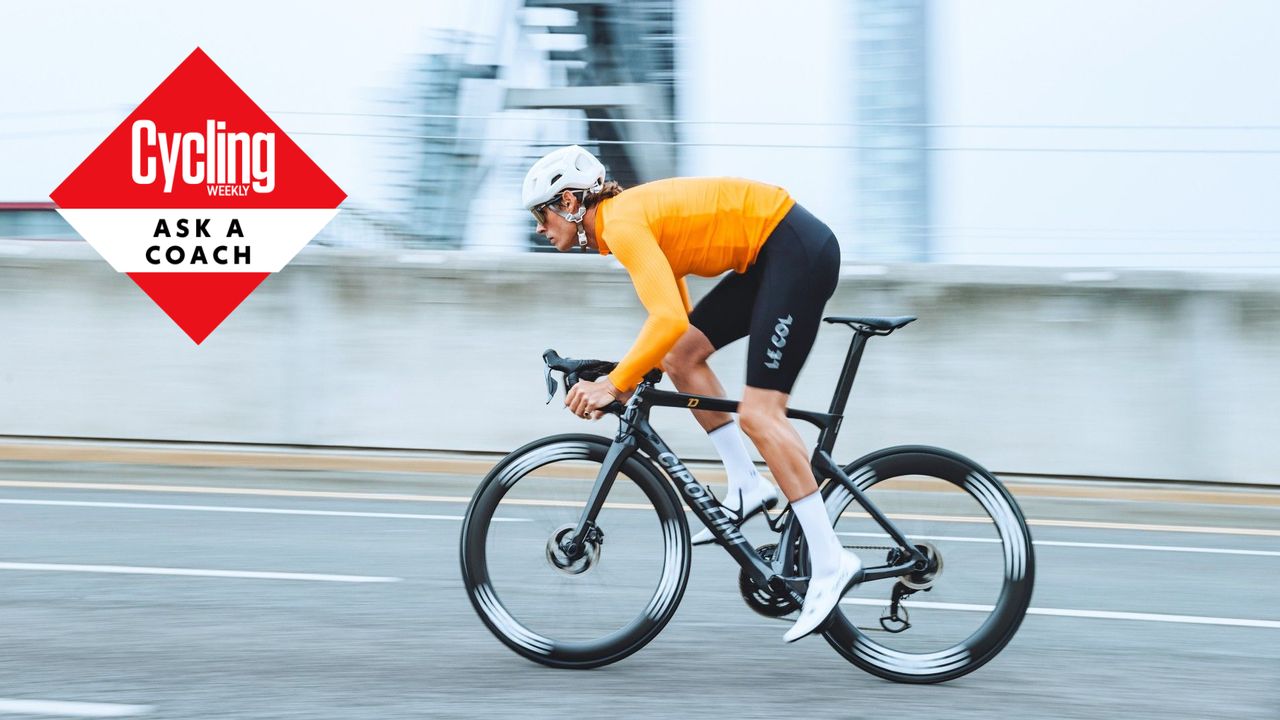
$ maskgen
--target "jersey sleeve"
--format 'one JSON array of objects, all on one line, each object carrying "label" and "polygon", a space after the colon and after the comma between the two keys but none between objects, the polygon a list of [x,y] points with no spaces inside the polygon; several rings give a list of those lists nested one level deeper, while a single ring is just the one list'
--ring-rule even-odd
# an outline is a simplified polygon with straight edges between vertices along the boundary
[{"label": "jersey sleeve", "polygon": [[638,297],[648,313],[648,317],[633,345],[609,376],[614,385],[623,392],[632,390],[649,370],[659,366],[663,358],[688,327],[687,294],[683,280],[676,278],[668,260],[649,229],[641,224],[609,225],[609,249],[630,274]]}]

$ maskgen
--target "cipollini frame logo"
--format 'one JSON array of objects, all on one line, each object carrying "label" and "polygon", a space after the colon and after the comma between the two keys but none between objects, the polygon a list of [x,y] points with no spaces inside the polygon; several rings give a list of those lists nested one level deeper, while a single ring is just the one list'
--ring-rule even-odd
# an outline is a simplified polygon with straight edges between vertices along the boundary
[{"label": "cipollini frame logo", "polygon": [[267,276],[282,269],[337,213],[345,193],[198,47],[50,194],[62,216],[116,271],[127,274],[196,344],[202,343]]}]

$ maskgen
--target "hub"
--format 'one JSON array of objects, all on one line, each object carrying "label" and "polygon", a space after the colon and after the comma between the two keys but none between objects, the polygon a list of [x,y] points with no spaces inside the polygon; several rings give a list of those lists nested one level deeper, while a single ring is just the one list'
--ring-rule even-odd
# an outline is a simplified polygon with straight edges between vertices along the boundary
[{"label": "hub", "polygon": [[600,557],[603,534],[595,527],[589,528],[581,546],[571,553],[565,550],[564,541],[577,528],[576,524],[566,524],[556,529],[548,540],[546,546],[546,557],[549,565],[561,573],[572,575],[579,575],[588,571],[598,563]]},{"label": "hub", "polygon": [[943,562],[942,557],[936,546],[928,542],[920,542],[915,545],[925,556],[926,564],[924,568],[914,570],[909,574],[899,578],[899,582],[911,590],[922,591],[930,590],[943,570]]}]

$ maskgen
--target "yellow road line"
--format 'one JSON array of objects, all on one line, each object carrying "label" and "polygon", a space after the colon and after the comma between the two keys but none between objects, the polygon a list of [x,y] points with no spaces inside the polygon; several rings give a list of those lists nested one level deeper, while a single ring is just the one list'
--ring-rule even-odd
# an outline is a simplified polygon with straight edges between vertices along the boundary
[{"label": "yellow road line", "polygon": [[260,452],[120,447],[79,444],[12,444],[0,442],[0,460],[59,462],[90,462],[207,467],[243,467],[272,470],[307,470],[428,473],[484,473],[493,465],[493,461],[485,459],[412,457],[387,454],[354,454],[265,451]]},{"label": "yellow road line", "polygon": [[1103,499],[1157,502],[1169,502],[1199,504],[1217,504],[1274,507],[1280,507],[1280,492],[1215,491],[1211,490],[1167,488],[1107,487],[1092,483],[1085,485],[1045,484],[1034,484],[1006,481],[1005,486],[1017,497],[1039,497],[1077,499]]},{"label": "yellow road line", "polygon": [[[60,442],[38,443],[0,441],[0,460],[47,462],[97,462],[169,466],[250,468],[268,470],[298,470],[469,475],[484,475],[497,461],[497,457],[434,457],[403,455],[379,451],[360,453],[267,450],[259,451],[133,447],[95,443]],[[1184,488],[1110,487],[1096,483],[1082,484],[1035,483],[1010,481],[1004,484],[1018,498],[1051,498],[1233,505],[1257,507],[1280,507],[1280,491],[1224,491]],[[723,485],[727,479],[722,468],[714,465],[700,467],[695,463],[693,468],[700,481]],[[585,479],[594,477],[593,470],[585,467],[570,467],[556,471],[567,477]]]},{"label": "yellow road line", "polygon": [[[347,491],[317,491],[259,488],[240,488],[168,485],[103,483],[0,481],[0,487],[44,488],[65,489],[206,494],[244,495],[274,497],[289,497],[441,503],[470,503],[470,497],[420,494],[351,492]],[[507,498],[504,503],[528,506],[581,507],[583,503],[536,499],[521,499]],[[651,504],[608,502],[605,507],[628,509],[651,509]]]},{"label": "yellow road line", "polygon": [[175,485],[108,483],[13,481],[0,481],[0,487],[11,487],[156,492],[265,496],[280,497],[297,497],[422,502],[469,502],[469,498],[456,496],[392,493],[274,489],[270,488],[239,488]]}]

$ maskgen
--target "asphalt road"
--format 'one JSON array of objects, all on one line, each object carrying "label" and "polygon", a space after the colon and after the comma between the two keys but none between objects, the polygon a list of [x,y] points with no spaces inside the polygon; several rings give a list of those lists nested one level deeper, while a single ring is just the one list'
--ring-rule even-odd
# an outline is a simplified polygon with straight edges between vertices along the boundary
[{"label": "asphalt road", "polygon": [[1023,485],[1018,497],[1034,526],[1039,570],[1032,613],[1003,654],[974,674],[935,687],[899,685],[860,672],[816,638],[783,645],[784,623],[752,614],[736,593],[736,566],[716,547],[696,550],[691,585],[673,621],[651,645],[620,663],[593,671],[557,671],[532,664],[502,646],[480,622],[463,592],[457,560],[460,517],[478,476],[164,467],[80,463],[4,462],[0,475],[0,717],[284,718],[719,717],[883,718],[1227,718],[1280,719],[1280,503],[1275,492],[1224,493],[1215,502],[1099,492],[1077,485]]}]

